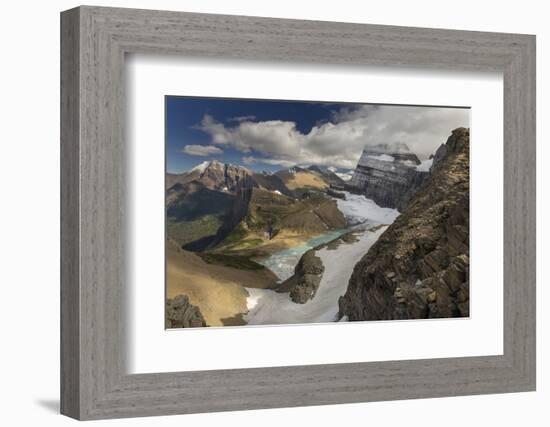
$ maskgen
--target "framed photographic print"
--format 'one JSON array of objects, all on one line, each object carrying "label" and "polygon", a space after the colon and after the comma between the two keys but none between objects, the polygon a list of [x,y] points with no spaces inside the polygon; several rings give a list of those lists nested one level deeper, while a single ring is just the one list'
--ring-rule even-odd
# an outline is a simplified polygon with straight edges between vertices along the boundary
[{"label": "framed photographic print", "polygon": [[78,420],[189,413],[535,390],[535,36],[94,7],[84,6],[61,13],[62,229],[61,412]]}]

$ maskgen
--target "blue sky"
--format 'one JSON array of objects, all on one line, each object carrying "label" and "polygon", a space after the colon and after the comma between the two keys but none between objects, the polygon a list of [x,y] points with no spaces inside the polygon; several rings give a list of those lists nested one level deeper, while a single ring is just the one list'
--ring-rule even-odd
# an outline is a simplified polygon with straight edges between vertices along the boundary
[{"label": "blue sky", "polygon": [[[262,158],[266,157],[251,148],[251,152],[245,153],[226,144],[222,145],[212,144],[212,135],[199,128],[205,114],[209,115],[226,126],[230,127],[238,125],[240,120],[248,120],[256,122],[262,122],[278,120],[296,122],[296,128],[305,135],[317,124],[330,119],[334,104],[324,103],[233,99],[184,97],[168,96],[166,100],[166,137],[167,171],[172,172],[180,172],[191,168],[202,161],[215,159],[229,163],[242,165],[251,169],[274,171],[281,169],[282,165],[273,165],[262,163],[252,164],[243,162],[243,157],[249,157],[256,154]],[[202,156],[186,154],[183,150],[188,145],[215,146],[224,151],[221,153]]]},{"label": "blue sky", "polygon": [[166,96],[166,146],[167,172],[179,173],[189,169],[206,160],[215,160],[244,166],[251,169],[273,171],[292,166],[314,164],[336,167],[340,169],[353,169],[364,147],[381,143],[404,142],[421,158],[426,158],[445,142],[453,129],[460,126],[469,127],[469,108],[459,108],[356,104],[312,102],[209,98]]}]

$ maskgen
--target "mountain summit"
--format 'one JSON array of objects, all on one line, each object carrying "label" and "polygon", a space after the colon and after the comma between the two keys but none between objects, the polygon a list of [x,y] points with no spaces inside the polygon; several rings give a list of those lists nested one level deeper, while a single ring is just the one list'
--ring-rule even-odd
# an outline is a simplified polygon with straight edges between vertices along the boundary
[{"label": "mountain summit", "polygon": [[[193,182],[211,190],[226,192],[231,193],[235,193],[244,188],[261,187],[274,191],[289,192],[279,178],[275,176],[257,173],[245,167],[221,162],[217,160],[212,160],[200,163],[188,171],[178,174],[167,174],[166,179],[166,186],[167,190],[175,190],[179,188],[183,189]],[[177,183],[181,187],[175,187]]]}]

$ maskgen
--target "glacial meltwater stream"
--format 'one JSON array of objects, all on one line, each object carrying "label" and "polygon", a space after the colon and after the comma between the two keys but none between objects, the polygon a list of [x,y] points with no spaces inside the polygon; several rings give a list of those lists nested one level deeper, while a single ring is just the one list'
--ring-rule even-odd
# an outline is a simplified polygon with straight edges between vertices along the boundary
[{"label": "glacial meltwater stream", "polygon": [[294,269],[303,254],[313,248],[331,241],[347,232],[349,230],[344,229],[342,230],[335,230],[309,240],[302,245],[295,247],[279,251],[262,260],[257,260],[257,262],[268,268],[278,277],[280,282],[284,281],[294,274]]}]

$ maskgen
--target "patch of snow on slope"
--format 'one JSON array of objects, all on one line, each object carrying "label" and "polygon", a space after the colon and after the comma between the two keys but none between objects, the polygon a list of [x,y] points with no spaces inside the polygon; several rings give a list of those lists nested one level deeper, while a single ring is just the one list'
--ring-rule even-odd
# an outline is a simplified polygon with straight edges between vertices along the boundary
[{"label": "patch of snow on slope", "polygon": [[367,157],[377,160],[391,162],[392,162],[396,159],[394,157],[386,154],[381,154],[379,155],[368,155]]},{"label": "patch of snow on slope", "polygon": [[363,231],[356,242],[340,244],[338,248],[334,250],[326,248],[316,251],[316,255],[320,257],[323,263],[325,270],[315,297],[304,304],[298,304],[291,301],[288,293],[278,293],[272,290],[265,289],[247,288],[248,293],[247,304],[249,311],[244,317],[245,321],[251,325],[332,322],[337,320],[338,310],[338,300],[346,291],[349,279],[356,264],[376,241],[387,227],[382,227],[375,231]]},{"label": "patch of snow on slope", "polygon": [[353,171],[349,171],[345,173],[339,172],[335,172],[336,175],[344,181],[350,181],[353,175]]},{"label": "patch of snow on slope", "polygon": [[423,161],[418,165],[416,166],[416,170],[422,172],[429,172],[430,169],[433,163],[433,157],[432,159],[428,159]]},{"label": "patch of snow on slope", "polygon": [[282,195],[282,194],[279,190],[275,190],[272,192],[278,195]]},{"label": "patch of snow on slope", "polygon": [[202,174],[210,164],[210,161],[204,161],[191,169],[189,172],[192,172],[197,171]]},{"label": "patch of snow on slope", "polygon": [[373,224],[391,224],[399,215],[399,211],[391,208],[383,208],[376,204],[373,200],[369,199],[362,195],[353,194],[348,192],[344,192],[346,199],[336,199],[338,209],[342,212],[350,224],[358,224],[368,221]]},{"label": "patch of snow on slope", "polygon": [[402,160],[401,163],[402,164],[409,167],[417,167],[417,164],[414,162],[410,160]]}]

